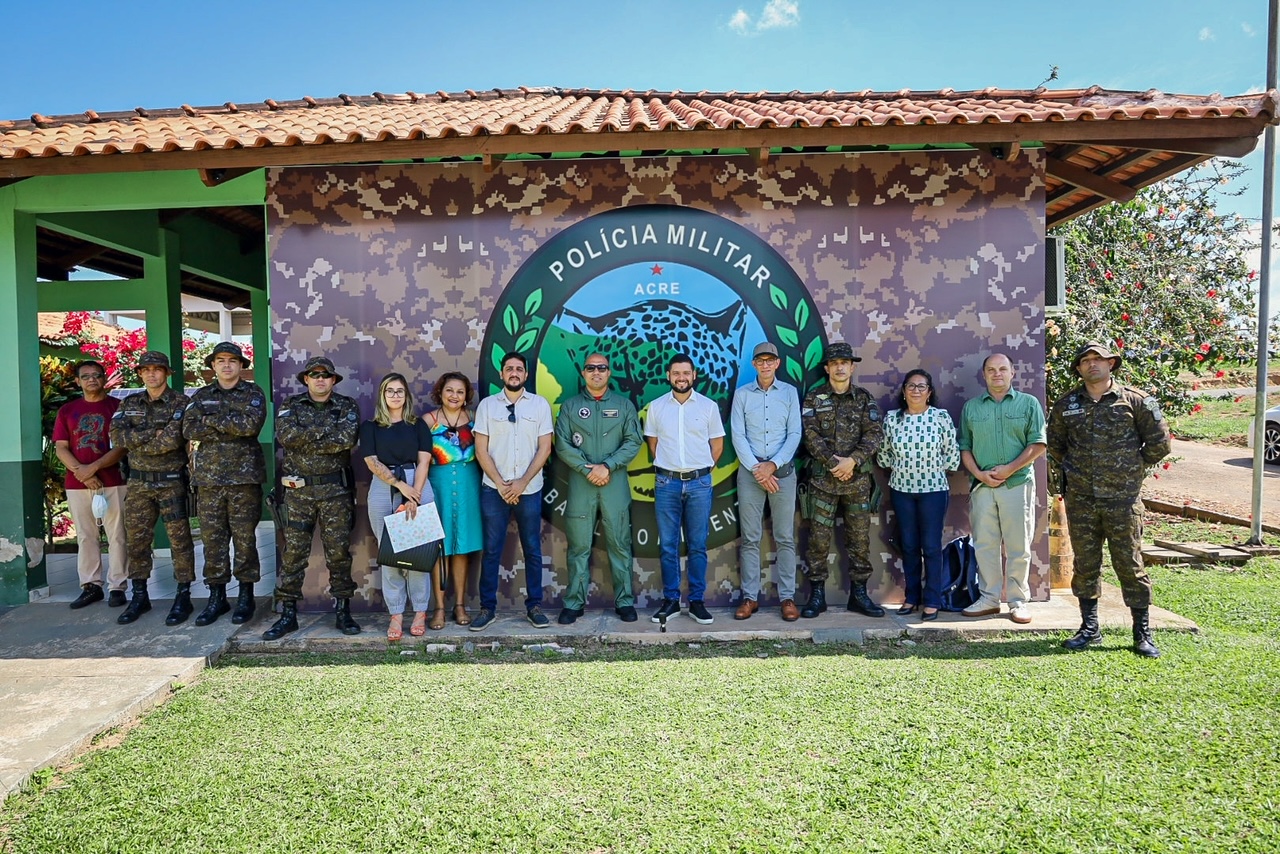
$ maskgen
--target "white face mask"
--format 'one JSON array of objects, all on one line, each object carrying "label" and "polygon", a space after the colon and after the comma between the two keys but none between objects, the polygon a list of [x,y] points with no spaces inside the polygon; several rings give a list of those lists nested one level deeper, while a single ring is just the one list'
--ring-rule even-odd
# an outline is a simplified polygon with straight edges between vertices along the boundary
[{"label": "white face mask", "polygon": [[108,501],[105,495],[99,493],[93,496],[91,505],[93,517],[100,521],[104,518],[108,508]]}]

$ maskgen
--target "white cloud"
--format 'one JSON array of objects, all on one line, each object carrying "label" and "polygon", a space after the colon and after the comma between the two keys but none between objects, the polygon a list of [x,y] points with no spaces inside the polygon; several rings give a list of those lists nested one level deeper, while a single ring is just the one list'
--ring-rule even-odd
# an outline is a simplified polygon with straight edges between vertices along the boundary
[{"label": "white cloud", "polygon": [[780,27],[792,27],[799,24],[799,0],[768,0],[762,13],[758,26],[759,30],[770,29]]},{"label": "white cloud", "polygon": [[1199,41],[1210,41],[1215,39],[1213,31],[1208,27],[1203,27],[1199,32]]},{"label": "white cloud", "polygon": [[753,18],[751,14],[742,8],[737,9],[727,24],[731,30],[742,35],[754,35],[770,29],[793,27],[798,26],[800,18],[799,0],[767,0],[757,19]]},{"label": "white cloud", "polygon": [[1246,22],[1242,22],[1241,26],[1243,31],[1246,36],[1253,37],[1256,33],[1255,29],[1250,24]]}]

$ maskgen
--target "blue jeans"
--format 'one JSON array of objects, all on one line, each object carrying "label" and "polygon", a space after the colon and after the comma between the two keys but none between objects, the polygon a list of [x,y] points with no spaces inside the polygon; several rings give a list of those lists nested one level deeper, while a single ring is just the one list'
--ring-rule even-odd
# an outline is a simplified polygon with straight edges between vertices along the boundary
[{"label": "blue jeans", "polygon": [[944,490],[930,493],[908,493],[893,491],[891,499],[898,522],[898,542],[901,553],[905,580],[905,603],[920,604],[927,608],[941,608],[942,566],[942,531],[949,500],[949,492]]},{"label": "blue jeans", "polygon": [[510,519],[515,516],[525,564],[526,610],[542,603],[541,491],[523,495],[515,506],[504,501],[497,490],[482,484],[480,499],[484,540],[479,584],[480,604],[483,609],[496,611],[500,562]]},{"label": "blue jeans", "polygon": [[682,530],[687,550],[688,593],[690,601],[700,601],[704,598],[706,586],[707,558],[706,547],[712,501],[712,477],[708,474],[696,479],[684,481],[663,475],[656,475],[655,506],[657,519],[664,598],[679,601],[681,582],[679,550]]}]

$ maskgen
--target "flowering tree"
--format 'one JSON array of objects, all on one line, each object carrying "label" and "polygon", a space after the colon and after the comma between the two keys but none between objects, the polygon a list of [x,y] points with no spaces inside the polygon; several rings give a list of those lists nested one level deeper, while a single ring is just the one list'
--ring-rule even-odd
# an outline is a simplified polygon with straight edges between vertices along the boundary
[{"label": "flowering tree", "polygon": [[1047,323],[1049,355],[1048,390],[1051,401],[1080,382],[1069,363],[1077,348],[1090,339],[1106,343],[1125,358],[1121,380],[1157,396],[1167,414],[1183,414],[1191,408],[1190,397],[1176,376],[1185,369],[1200,374],[1254,358],[1256,343],[1256,271],[1249,268],[1249,254],[1259,246],[1246,220],[1236,214],[1219,212],[1216,205],[1224,198],[1244,192],[1232,186],[1246,169],[1236,162],[1214,160],[1143,191],[1130,203],[1107,205],[1075,219],[1056,232],[1065,239],[1067,312]]}]

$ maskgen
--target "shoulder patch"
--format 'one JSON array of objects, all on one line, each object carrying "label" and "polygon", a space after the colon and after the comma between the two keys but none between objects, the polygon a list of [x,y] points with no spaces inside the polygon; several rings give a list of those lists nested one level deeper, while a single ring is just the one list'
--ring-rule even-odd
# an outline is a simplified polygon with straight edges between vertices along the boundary
[{"label": "shoulder patch", "polygon": [[879,410],[874,406],[869,409],[868,414],[869,420],[874,421],[879,421],[881,417]]},{"label": "shoulder patch", "polygon": [[1152,395],[1143,399],[1143,404],[1146,409],[1151,412],[1152,416],[1158,421],[1163,420],[1163,414],[1158,399]]},{"label": "shoulder patch", "polygon": [[591,414],[591,408],[583,406],[578,410],[578,414],[580,418],[585,419],[589,418]]},{"label": "shoulder patch", "polygon": [[353,423],[357,421],[358,415],[353,411],[349,411],[346,416],[346,420]]},{"label": "shoulder patch", "polygon": [[258,407],[262,406],[264,402],[263,398],[255,395],[251,398],[250,403],[251,406]]}]

